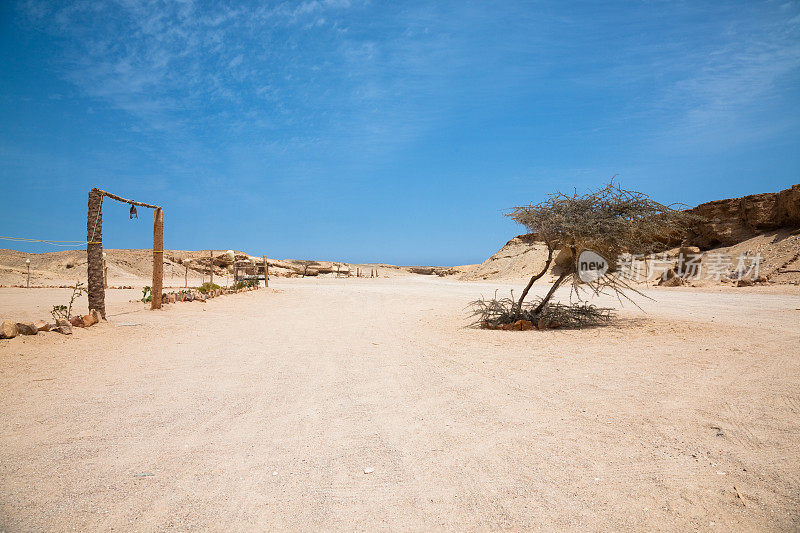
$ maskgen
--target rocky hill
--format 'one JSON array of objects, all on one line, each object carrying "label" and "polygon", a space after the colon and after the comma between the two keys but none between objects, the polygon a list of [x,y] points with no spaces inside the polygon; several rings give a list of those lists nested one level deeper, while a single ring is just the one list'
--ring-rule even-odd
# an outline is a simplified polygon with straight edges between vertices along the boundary
[{"label": "rocky hill", "polygon": [[[759,274],[776,283],[800,283],[800,183],[780,192],[751,195],[740,198],[717,200],[701,204],[688,211],[700,217],[702,221],[690,229],[683,241],[683,245],[699,247],[704,253],[704,260],[711,253],[737,257],[743,254],[751,258],[757,254],[761,257],[761,266]],[[518,279],[528,277],[540,271],[547,257],[546,247],[541,243],[536,243],[534,234],[524,234],[516,237],[506,243],[500,250],[485,261],[462,275],[461,279],[472,280],[501,279]],[[677,247],[664,252],[675,254],[679,251]]]},{"label": "rocky hill", "polygon": [[701,204],[689,211],[705,220],[692,228],[686,241],[705,250],[719,246],[731,246],[769,231],[800,228],[800,183],[788,189],[775,193],[767,193],[751,195],[740,198],[717,200]]}]

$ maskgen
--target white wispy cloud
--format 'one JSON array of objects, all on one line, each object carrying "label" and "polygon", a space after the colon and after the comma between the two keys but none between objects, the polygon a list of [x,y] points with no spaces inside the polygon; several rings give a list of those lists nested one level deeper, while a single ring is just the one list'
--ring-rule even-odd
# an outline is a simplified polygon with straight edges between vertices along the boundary
[{"label": "white wispy cloud", "polygon": [[[323,150],[338,154],[358,152],[361,157],[392,152],[419,139],[454,113],[464,115],[509,95],[518,99],[534,93],[556,100],[546,89],[553,82],[585,89],[585,95],[633,87],[631,100],[618,106],[616,123],[588,125],[596,134],[637,123],[643,137],[666,146],[664,139],[728,143],[734,130],[740,141],[773,134],[787,125],[759,118],[764,103],[781,91],[781,82],[800,67],[800,16],[794,2],[777,8],[781,15],[751,23],[746,19],[708,22],[709,33],[700,35],[665,30],[665,42],[653,42],[648,34],[658,22],[638,20],[625,9],[609,10],[579,18],[557,3],[523,4],[418,3],[379,8],[345,0],[311,0],[251,6],[200,5],[191,0],[173,2],[121,0],[54,3],[29,0],[22,6],[30,26],[55,36],[63,45],[53,64],[84,93],[134,117],[142,129],[186,145],[208,136],[254,154],[273,153],[276,141],[293,150]],[[631,4],[655,9],[655,21],[671,11],[685,10],[688,21],[709,15],[686,4]],[[618,35],[599,34],[599,28],[614,28]],[[689,25],[693,31],[703,31],[704,25]]]}]

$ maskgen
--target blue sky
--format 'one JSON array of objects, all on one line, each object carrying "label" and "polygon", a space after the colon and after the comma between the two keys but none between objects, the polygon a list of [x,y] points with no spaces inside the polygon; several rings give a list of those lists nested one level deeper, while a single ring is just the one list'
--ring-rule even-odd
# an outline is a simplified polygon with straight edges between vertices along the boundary
[{"label": "blue sky", "polygon": [[[539,200],[551,191],[597,188],[617,173],[623,186],[644,191],[660,201],[695,204],[714,199],[782,189],[800,181],[800,2],[510,2],[393,2],[333,0],[270,3],[113,1],[49,2],[2,2],[0,15],[0,235],[58,239],[85,239],[86,194],[92,186],[165,207],[165,247],[181,249],[232,248],[278,257],[426,264],[461,264],[481,261],[522,230],[500,214],[508,207]],[[151,247],[151,212],[141,209],[139,221],[129,222],[125,206],[105,203],[105,247]],[[53,249],[41,246],[17,247],[35,252]]]}]

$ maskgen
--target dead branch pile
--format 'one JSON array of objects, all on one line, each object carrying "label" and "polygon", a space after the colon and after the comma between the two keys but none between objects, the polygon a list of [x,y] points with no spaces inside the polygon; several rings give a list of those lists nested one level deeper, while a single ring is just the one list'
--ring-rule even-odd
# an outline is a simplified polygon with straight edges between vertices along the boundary
[{"label": "dead branch pile", "polygon": [[611,321],[614,316],[614,311],[609,308],[598,307],[585,302],[572,302],[568,304],[556,303],[547,303],[539,309],[543,298],[538,298],[532,302],[523,304],[521,309],[512,294],[512,298],[490,299],[481,298],[470,303],[472,310],[471,316],[474,320],[470,326],[488,329],[499,329],[503,326],[523,320],[531,322],[532,326],[539,329],[561,328],[574,329],[604,325]]}]

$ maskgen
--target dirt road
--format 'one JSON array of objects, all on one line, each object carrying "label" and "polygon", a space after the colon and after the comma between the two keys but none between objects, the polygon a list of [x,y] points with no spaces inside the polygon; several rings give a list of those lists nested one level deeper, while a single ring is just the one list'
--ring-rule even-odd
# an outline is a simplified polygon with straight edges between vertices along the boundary
[{"label": "dirt road", "polygon": [[[273,288],[219,298],[205,304],[181,303],[159,312],[143,311],[138,304],[110,303],[109,322],[64,338],[56,333],[0,342],[0,530],[255,530],[340,529],[357,530],[618,529],[792,529],[800,522],[800,292],[766,293],[746,289],[710,292],[656,290],[647,315],[628,309],[616,326],[584,331],[506,332],[466,329],[465,304],[494,286],[426,278],[277,280]],[[0,294],[11,302],[12,289]]]}]

